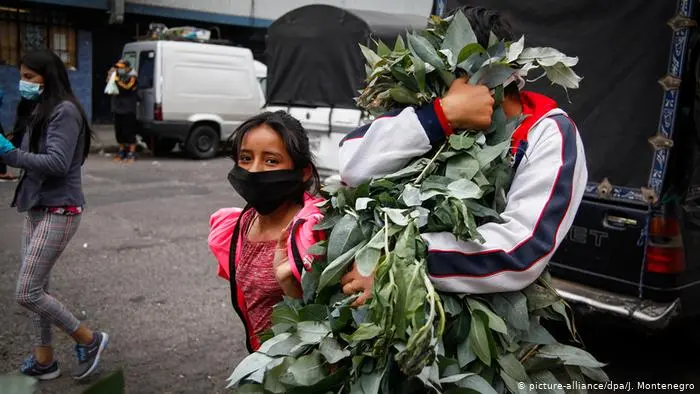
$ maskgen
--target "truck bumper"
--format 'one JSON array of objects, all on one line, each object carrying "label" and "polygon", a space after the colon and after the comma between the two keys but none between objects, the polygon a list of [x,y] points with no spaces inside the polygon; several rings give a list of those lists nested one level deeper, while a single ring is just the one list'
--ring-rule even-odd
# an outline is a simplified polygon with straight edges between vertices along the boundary
[{"label": "truck bumper", "polygon": [[679,298],[667,303],[640,299],[632,296],[618,294],[602,290],[556,278],[552,278],[552,284],[562,298],[572,305],[589,312],[600,312],[628,319],[651,329],[664,329],[680,311],[680,302]]}]

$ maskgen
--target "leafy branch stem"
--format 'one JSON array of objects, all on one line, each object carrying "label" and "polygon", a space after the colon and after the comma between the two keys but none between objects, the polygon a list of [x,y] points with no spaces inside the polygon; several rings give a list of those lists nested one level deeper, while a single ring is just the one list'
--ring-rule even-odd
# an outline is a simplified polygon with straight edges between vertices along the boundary
[{"label": "leafy branch stem", "polygon": [[441,146],[426,166],[421,173],[416,179],[414,182],[414,185],[417,185],[421,183],[430,170],[432,166],[442,152],[445,148],[449,142],[445,141]]}]

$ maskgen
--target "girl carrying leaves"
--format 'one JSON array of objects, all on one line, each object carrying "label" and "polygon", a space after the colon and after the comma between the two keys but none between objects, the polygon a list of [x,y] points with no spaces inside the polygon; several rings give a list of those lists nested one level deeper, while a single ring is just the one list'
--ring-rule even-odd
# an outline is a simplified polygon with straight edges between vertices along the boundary
[{"label": "girl carrying leaves", "polygon": [[228,175],[229,182],[247,204],[245,208],[222,208],[211,216],[210,225],[209,246],[219,263],[218,275],[230,281],[232,302],[246,329],[248,351],[255,351],[260,345],[259,335],[269,328],[272,309],[284,296],[298,298],[302,296],[301,271],[309,267],[313,258],[306,253],[307,249],[323,237],[322,232],[313,229],[321,221],[322,215],[316,204],[323,200],[313,195],[318,192],[319,176],[310,152],[308,136],[298,120],[283,111],[262,113],[243,123],[232,136],[233,142],[232,155],[235,165]]}]

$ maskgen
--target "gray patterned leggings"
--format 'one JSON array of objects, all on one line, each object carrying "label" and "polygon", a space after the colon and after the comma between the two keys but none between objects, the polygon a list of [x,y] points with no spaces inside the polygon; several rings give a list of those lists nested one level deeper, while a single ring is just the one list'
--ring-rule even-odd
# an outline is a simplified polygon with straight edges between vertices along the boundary
[{"label": "gray patterned leggings", "polygon": [[69,334],[75,332],[80,324],[79,320],[67,310],[65,306],[48,293],[50,272],[59,257],[79,227],[81,215],[70,216],[50,213],[42,211],[28,211],[26,218],[23,232],[22,255],[22,262],[16,289],[16,299],[17,303],[35,313],[36,345],[51,345],[51,327],[53,323]]}]

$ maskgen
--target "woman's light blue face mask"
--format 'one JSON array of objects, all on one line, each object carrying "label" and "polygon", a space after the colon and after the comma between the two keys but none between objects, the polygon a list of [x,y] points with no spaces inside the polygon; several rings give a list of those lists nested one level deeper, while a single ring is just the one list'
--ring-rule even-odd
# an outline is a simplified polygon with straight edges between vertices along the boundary
[{"label": "woman's light blue face mask", "polygon": [[19,92],[21,97],[28,100],[33,101],[37,101],[42,93],[43,91],[43,85],[35,82],[26,81],[24,80],[20,80],[19,85]]}]

